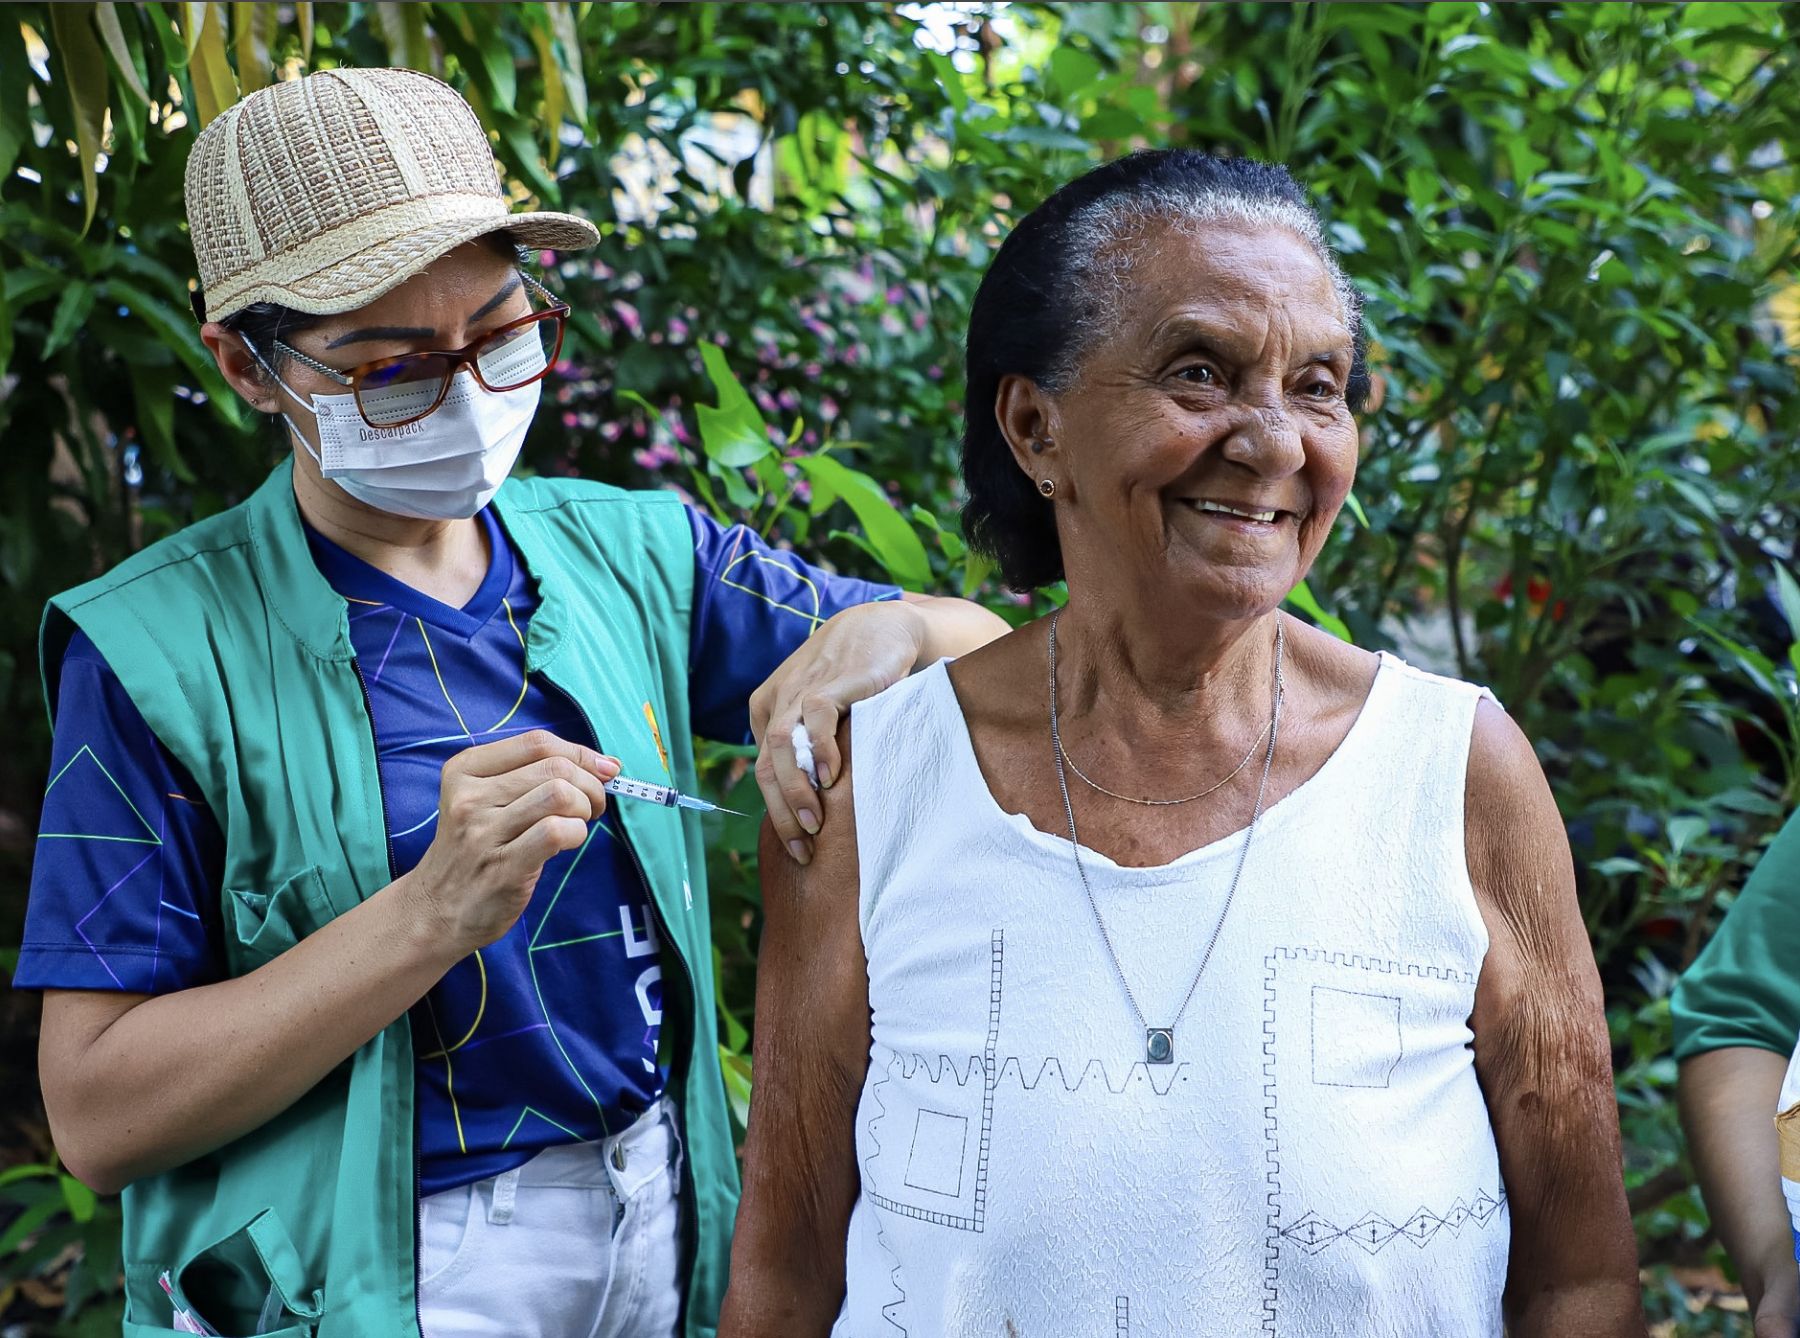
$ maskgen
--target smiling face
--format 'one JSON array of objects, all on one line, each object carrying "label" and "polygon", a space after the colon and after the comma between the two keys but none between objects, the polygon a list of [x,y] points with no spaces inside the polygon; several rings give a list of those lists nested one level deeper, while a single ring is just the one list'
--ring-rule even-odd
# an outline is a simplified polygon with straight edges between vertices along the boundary
[{"label": "smiling face", "polygon": [[1331,276],[1311,248],[1287,230],[1220,223],[1191,228],[1164,226],[1138,237],[1111,333],[1089,350],[1070,384],[1058,394],[1018,391],[1035,405],[1001,413],[1021,464],[1034,477],[1055,480],[1059,536],[1071,587],[1105,600],[1216,621],[1250,620],[1275,608],[1304,576],[1321,549],[1354,480],[1358,434],[1344,397],[1353,357],[1352,339]]}]

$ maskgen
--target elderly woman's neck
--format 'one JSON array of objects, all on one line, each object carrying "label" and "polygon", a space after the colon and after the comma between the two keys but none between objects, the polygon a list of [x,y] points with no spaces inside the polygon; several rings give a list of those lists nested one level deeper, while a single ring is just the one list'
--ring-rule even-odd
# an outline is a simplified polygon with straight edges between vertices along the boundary
[{"label": "elderly woman's neck", "polygon": [[1201,719],[1251,708],[1267,708],[1277,613],[1246,620],[1201,623],[1172,619],[1152,625],[1104,608],[1072,602],[1061,614],[1058,630],[1059,693],[1063,711],[1074,718],[1096,712],[1108,718],[1145,713],[1169,719]]}]

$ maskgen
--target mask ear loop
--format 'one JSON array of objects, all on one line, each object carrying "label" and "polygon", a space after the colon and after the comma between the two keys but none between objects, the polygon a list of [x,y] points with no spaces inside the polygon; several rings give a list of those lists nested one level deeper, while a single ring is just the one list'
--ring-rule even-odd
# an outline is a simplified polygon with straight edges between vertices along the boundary
[{"label": "mask ear loop", "polygon": [[[303,397],[286,382],[263,357],[250,340],[240,332],[236,332],[240,340],[258,366],[286,392],[292,400],[304,407],[317,418],[317,409],[310,396]],[[281,417],[307,454],[323,469],[322,459],[289,415],[283,410]]]}]

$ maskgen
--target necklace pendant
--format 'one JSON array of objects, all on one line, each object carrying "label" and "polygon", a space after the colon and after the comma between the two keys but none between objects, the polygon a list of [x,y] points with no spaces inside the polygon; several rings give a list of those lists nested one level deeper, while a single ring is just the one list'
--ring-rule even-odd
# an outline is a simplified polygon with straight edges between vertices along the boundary
[{"label": "necklace pendant", "polygon": [[1150,1064],[1165,1065],[1173,1062],[1173,1032],[1171,1028],[1146,1028],[1145,1038],[1146,1044],[1146,1062]]}]

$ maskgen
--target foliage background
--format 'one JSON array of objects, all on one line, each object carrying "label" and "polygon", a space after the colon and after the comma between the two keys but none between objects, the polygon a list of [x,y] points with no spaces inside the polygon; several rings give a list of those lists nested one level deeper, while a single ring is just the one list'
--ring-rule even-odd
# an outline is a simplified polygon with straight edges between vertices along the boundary
[{"label": "foliage background", "polygon": [[[1612,1021],[1627,1173],[1643,1247],[1647,1301],[1663,1332],[1747,1332],[1718,1264],[1674,1120],[1666,996],[1795,796],[1800,594],[1792,582],[1800,455],[1795,454],[1799,101],[1793,8],[1773,5],[698,5],[22,4],[0,19],[0,701],[0,944],[17,944],[47,750],[32,643],[45,596],[247,493],[278,446],[219,383],[190,319],[180,174],[196,127],[250,88],[331,64],[404,64],[445,74],[476,102],[517,198],[577,209],[603,226],[601,247],[555,268],[579,319],[526,451],[529,468],[677,488],[849,570],[976,592],[1015,619],[1030,613],[962,551],[955,474],[962,326],[975,283],[1011,219],[1088,164],[1138,145],[1182,143],[1285,161],[1315,193],[1367,306],[1378,398],[1365,418],[1359,516],[1347,516],[1299,603],[1358,642],[1490,684],[1536,740],[1567,820]],[[115,1332],[116,1203],[97,1200],[55,1167],[33,1081],[36,998],[8,991],[0,1006],[0,1320],[30,1332]],[[745,1094],[757,909],[752,823],[716,829],[714,893],[730,1084]],[[741,750],[710,751],[712,784],[745,795]]]}]

